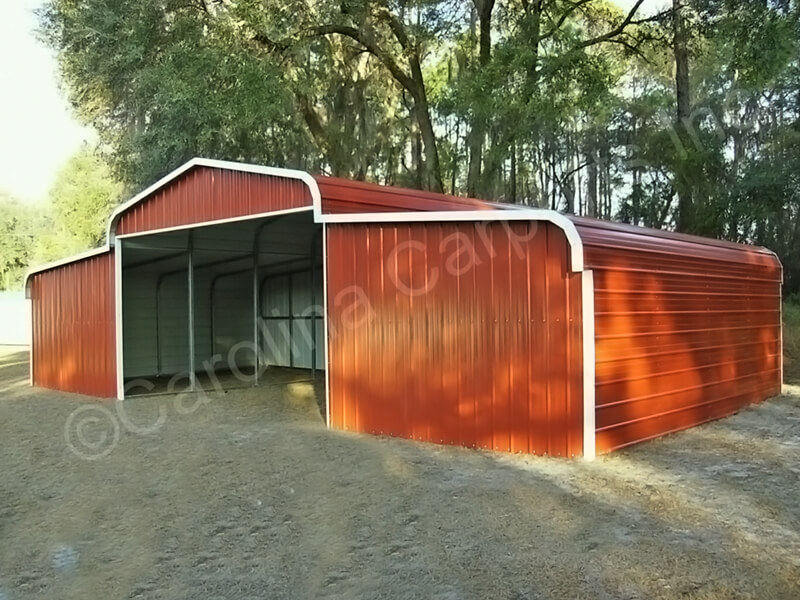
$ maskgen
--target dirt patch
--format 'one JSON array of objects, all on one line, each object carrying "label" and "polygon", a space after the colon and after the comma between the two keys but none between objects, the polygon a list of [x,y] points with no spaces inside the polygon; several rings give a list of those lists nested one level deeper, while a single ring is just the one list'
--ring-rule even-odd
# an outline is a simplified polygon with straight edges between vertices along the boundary
[{"label": "dirt patch", "polygon": [[[316,401],[319,391],[309,382],[284,383],[197,398],[150,397],[127,401],[121,414],[113,403],[99,408],[82,397],[28,388],[25,353],[0,352],[0,599],[141,598],[153,599],[342,598],[524,599],[543,598],[641,599],[800,598],[800,388],[790,388],[785,395],[718,422],[586,463],[483,452],[326,431]],[[73,454],[65,439],[65,427],[76,408],[94,419],[83,428],[84,450],[101,454],[116,437],[113,422],[119,426],[119,440],[103,458],[88,461]],[[80,437],[72,430],[68,438],[80,447]]]}]

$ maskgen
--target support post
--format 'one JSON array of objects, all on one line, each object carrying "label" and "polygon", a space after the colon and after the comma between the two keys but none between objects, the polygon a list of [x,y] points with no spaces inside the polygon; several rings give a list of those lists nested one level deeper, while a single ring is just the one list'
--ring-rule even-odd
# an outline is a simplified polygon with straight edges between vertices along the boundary
[{"label": "support post", "polygon": [[293,329],[294,316],[292,299],[293,295],[293,274],[287,274],[288,288],[288,309],[289,317],[288,322],[289,338],[288,342],[289,362],[289,367],[294,368],[294,353],[295,353]]},{"label": "support post", "polygon": [[155,321],[156,361],[157,365],[156,372],[156,376],[162,376],[161,337],[160,332],[161,328],[160,317],[160,312],[161,308],[160,303],[160,293],[162,278],[157,279],[155,295]]},{"label": "support post", "polygon": [[260,355],[259,316],[260,312],[259,285],[259,240],[261,228],[260,226],[254,238],[253,251],[253,271],[252,275],[253,297],[253,329],[254,351],[254,370],[253,381],[254,386],[258,386],[258,382],[260,365]]},{"label": "support post", "polygon": [[194,336],[195,332],[194,305],[194,263],[193,240],[193,232],[190,231],[188,239],[188,271],[187,275],[188,291],[188,324],[189,362],[190,391],[195,391],[196,387],[195,350],[195,341]]},{"label": "support post", "polygon": [[316,365],[317,359],[316,313],[316,252],[317,244],[320,238],[321,233],[321,229],[313,234],[311,245],[310,256],[311,300],[311,311],[310,320],[312,345],[311,350],[311,360],[312,380],[316,381],[317,369]]}]

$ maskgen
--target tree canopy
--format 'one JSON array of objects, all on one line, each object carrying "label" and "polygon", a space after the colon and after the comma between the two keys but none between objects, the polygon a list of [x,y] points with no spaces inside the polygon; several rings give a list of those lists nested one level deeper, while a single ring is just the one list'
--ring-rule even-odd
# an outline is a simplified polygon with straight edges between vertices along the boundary
[{"label": "tree canopy", "polygon": [[18,287],[27,267],[33,259],[35,230],[33,209],[4,193],[0,193],[0,290],[14,289]]},{"label": "tree canopy", "polygon": [[640,0],[626,11],[607,0],[75,0],[48,0],[40,13],[43,37],[57,51],[63,81],[78,116],[96,129],[113,173],[127,186],[142,187],[195,155],[293,167],[329,174],[470,195],[764,245],[777,251],[786,266],[787,292],[800,290],[800,6],[799,0],[673,0],[661,14],[643,14]]},{"label": "tree canopy", "polygon": [[0,193],[0,290],[18,289],[29,266],[48,262],[98,246],[105,241],[107,220],[110,213],[122,198],[122,185],[112,175],[109,168],[94,148],[85,146],[71,157],[58,173],[44,204],[26,204]]}]

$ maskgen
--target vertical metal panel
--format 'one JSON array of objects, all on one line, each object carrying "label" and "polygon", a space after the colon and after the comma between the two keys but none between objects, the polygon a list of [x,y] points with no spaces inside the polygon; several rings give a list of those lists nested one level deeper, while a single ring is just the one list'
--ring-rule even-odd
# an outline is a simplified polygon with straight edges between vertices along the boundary
[{"label": "vertical metal panel", "polygon": [[742,407],[780,392],[780,337],[781,267],[774,255],[760,249],[703,239],[576,219],[585,247],[587,267],[594,271],[596,316],[597,451],[608,451],[734,413]]},{"label": "vertical metal panel", "polygon": [[116,397],[114,270],[114,256],[112,251],[33,275],[31,282],[33,333],[32,338],[33,384],[43,387],[107,398]]},{"label": "vertical metal panel", "polygon": [[[132,269],[124,272],[123,288],[123,350],[124,374],[126,378],[154,375],[158,373],[158,326],[164,326],[156,317],[159,306],[156,300],[156,285],[159,273],[149,270],[143,269]],[[167,302],[167,305],[177,303],[174,299]]]},{"label": "vertical metal panel", "polygon": [[302,181],[243,172],[204,167],[196,167],[153,193],[150,197],[135,205],[121,216],[117,225],[116,233],[121,235],[245,216],[312,205],[309,189]]},{"label": "vertical metal panel", "polygon": [[252,330],[253,326],[252,273],[244,272],[235,275],[221,276],[217,280],[215,288],[214,301],[210,309],[214,311],[213,318],[215,325],[212,354],[218,353],[227,358],[231,356],[231,349],[236,347],[238,350],[233,357],[238,367],[253,366],[255,362],[251,346],[242,347],[242,342],[250,340],[253,336]]},{"label": "vertical metal panel", "polygon": [[[170,375],[189,371],[190,364],[188,359],[190,346],[187,324],[188,318],[188,304],[186,300],[189,292],[188,287],[188,271],[162,276],[161,284],[157,291],[158,297],[158,350],[161,360],[159,367],[160,374],[166,374]],[[124,332],[124,339],[137,336],[138,331]]]},{"label": "vertical metal panel", "polygon": [[[265,357],[270,365],[303,368],[312,368],[312,346],[315,336],[312,330],[312,321],[318,343],[316,358],[316,368],[324,368],[323,333],[319,320],[312,317],[311,271],[300,271],[269,277],[264,281],[261,308],[262,329],[264,336],[262,343]],[[319,277],[316,282],[316,298],[322,298],[322,281]]]},{"label": "vertical metal panel", "polygon": [[581,276],[568,272],[568,246],[562,232],[547,223],[490,223],[344,224],[327,227],[327,282],[330,354],[329,371],[331,425],[337,428],[506,451],[572,456],[582,453]]}]

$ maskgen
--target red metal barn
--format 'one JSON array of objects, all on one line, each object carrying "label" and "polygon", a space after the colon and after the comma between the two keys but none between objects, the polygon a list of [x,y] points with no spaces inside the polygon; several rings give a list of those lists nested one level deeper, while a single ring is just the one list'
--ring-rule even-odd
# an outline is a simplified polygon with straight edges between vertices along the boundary
[{"label": "red metal barn", "polygon": [[325,371],[328,426],[334,428],[514,452],[589,457],[734,413],[742,407],[779,393],[782,379],[781,330],[781,265],[773,253],[764,249],[562,215],[553,211],[523,208],[250,165],[194,159],[135,197],[111,215],[107,247],[32,271],[26,285],[33,302],[31,384],[94,396],[122,398],[152,378],[181,374],[194,386],[197,374],[222,369],[251,372],[255,385],[266,364]]}]

